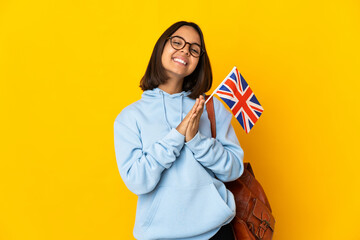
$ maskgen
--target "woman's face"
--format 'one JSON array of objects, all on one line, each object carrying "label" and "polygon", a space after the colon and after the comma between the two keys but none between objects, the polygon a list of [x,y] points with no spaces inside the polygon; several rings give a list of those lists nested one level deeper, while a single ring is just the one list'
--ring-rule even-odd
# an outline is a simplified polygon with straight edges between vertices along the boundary
[{"label": "woman's face", "polygon": [[[171,79],[183,80],[183,78],[191,74],[195,69],[198,63],[199,58],[193,57],[190,53],[189,49],[190,45],[186,44],[184,48],[179,50],[174,49],[171,45],[168,39],[163,50],[161,61],[164,68],[168,77]],[[179,36],[183,38],[186,42],[195,43],[201,45],[200,37],[198,33],[193,27],[189,26],[181,26],[177,31],[172,34],[172,36]]]}]

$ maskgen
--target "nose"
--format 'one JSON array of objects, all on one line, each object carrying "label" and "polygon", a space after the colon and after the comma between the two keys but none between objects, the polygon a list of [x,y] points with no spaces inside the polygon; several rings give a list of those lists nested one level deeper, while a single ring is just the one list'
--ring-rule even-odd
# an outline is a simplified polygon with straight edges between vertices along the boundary
[{"label": "nose", "polygon": [[[188,55],[190,55],[190,47],[190,43],[186,43],[185,42],[185,46],[180,50],[186,53]],[[188,48],[186,45],[189,45]]]}]

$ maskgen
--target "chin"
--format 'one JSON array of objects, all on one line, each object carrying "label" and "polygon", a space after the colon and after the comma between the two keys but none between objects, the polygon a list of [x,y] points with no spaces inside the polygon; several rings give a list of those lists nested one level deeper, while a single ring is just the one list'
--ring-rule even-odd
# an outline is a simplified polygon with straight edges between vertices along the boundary
[{"label": "chin", "polygon": [[167,72],[167,76],[171,78],[181,78],[181,79],[187,76],[189,76],[183,72],[176,72],[170,71],[172,72]]}]

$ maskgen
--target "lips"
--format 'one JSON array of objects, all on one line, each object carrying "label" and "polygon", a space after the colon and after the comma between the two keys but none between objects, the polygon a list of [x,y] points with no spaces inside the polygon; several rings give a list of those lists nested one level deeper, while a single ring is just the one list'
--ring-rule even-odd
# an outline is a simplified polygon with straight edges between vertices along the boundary
[{"label": "lips", "polygon": [[181,64],[185,66],[189,63],[188,62],[187,59],[186,59],[182,57],[176,57],[172,58],[173,61]]}]

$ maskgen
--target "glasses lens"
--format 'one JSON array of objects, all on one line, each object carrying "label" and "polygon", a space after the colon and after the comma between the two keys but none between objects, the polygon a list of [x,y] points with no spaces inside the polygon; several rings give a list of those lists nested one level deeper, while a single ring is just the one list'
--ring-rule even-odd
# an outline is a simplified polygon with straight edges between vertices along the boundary
[{"label": "glasses lens", "polygon": [[201,53],[201,49],[199,45],[195,44],[191,44],[190,49],[190,53],[195,57],[199,57]]},{"label": "glasses lens", "polygon": [[[186,44],[185,40],[180,37],[174,36],[176,37],[172,37],[170,41],[171,45],[174,49],[179,50],[184,48]],[[189,50],[191,55],[195,57],[199,57],[201,54],[201,47],[197,44],[193,43],[192,45],[191,43]]]},{"label": "glasses lens", "polygon": [[178,50],[183,48],[185,44],[185,41],[182,39],[178,37],[175,37],[171,38],[171,44],[173,48]]}]

